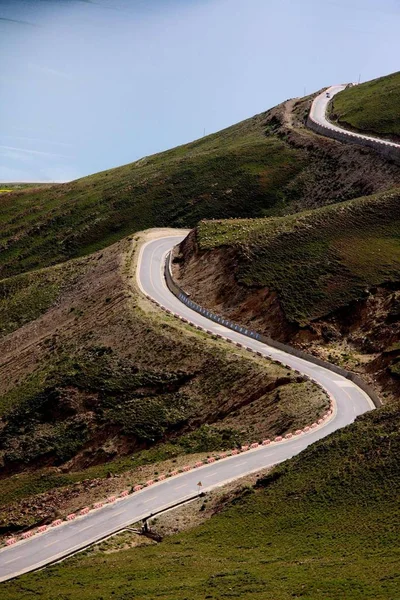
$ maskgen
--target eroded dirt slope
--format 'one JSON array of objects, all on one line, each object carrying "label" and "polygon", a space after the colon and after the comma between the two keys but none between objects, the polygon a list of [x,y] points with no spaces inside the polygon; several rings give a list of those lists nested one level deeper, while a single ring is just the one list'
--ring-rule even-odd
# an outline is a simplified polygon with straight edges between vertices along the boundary
[{"label": "eroded dirt slope", "polygon": [[309,351],[351,370],[361,373],[386,396],[396,395],[400,389],[400,250],[399,191],[390,192],[279,219],[214,221],[201,223],[182,244],[174,259],[174,273],[184,290],[202,305],[271,337]]}]

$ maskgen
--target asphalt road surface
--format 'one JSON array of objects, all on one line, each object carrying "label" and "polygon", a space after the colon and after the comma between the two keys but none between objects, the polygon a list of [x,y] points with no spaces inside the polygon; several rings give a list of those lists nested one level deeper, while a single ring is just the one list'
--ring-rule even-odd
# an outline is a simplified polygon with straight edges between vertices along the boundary
[{"label": "asphalt road surface", "polygon": [[213,322],[193,311],[177,299],[167,288],[164,280],[163,269],[166,254],[172,247],[183,239],[183,235],[165,237],[149,242],[142,247],[138,268],[138,282],[144,292],[171,310],[212,331],[223,335],[277,360],[284,360],[285,364],[315,379],[335,398],[336,406],[332,418],[319,427],[297,437],[249,451],[199,468],[156,484],[119,501],[30,538],[0,551],[0,582],[49,564],[116,532],[148,515],[194,495],[198,491],[197,482],[202,481],[204,491],[263,468],[279,463],[299,453],[313,442],[354,421],[357,416],[374,408],[373,403],[365,393],[352,382],[323,368],[265,345]]},{"label": "asphalt road surface", "polygon": [[[400,144],[393,142],[351,131],[341,128],[329,121],[326,117],[327,108],[329,103],[333,96],[342,91],[346,88],[346,85],[336,85],[329,88],[315,98],[312,104],[310,112],[310,118],[315,122],[334,131],[343,132],[352,137],[357,138],[367,139],[383,145],[400,149]],[[329,97],[327,97],[326,93],[329,93]]]}]

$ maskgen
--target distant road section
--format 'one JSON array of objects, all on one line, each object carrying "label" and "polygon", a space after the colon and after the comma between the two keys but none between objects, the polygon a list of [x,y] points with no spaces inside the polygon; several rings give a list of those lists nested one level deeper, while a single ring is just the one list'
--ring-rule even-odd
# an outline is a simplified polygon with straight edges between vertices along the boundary
[{"label": "distant road section", "polygon": [[312,104],[307,124],[309,128],[323,135],[337,139],[340,141],[348,142],[371,147],[381,151],[389,157],[400,161],[400,144],[385,140],[375,137],[347,130],[329,121],[327,117],[327,108],[329,103],[334,96],[345,89],[347,85],[336,85],[328,88],[322,93],[315,98]]}]

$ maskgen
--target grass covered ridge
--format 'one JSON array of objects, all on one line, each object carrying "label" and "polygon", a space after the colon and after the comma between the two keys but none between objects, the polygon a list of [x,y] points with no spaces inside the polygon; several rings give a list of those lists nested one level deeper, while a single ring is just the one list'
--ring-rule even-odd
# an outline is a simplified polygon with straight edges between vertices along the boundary
[{"label": "grass covered ridge", "polygon": [[386,137],[400,142],[400,71],[350,88],[334,96],[330,104],[330,118],[346,128],[357,130],[367,134]]},{"label": "grass covered ridge", "polygon": [[380,284],[399,282],[400,262],[400,191],[394,191],[359,199],[281,218],[246,220],[204,221],[198,225],[197,236],[200,250],[207,251],[221,247],[235,247],[238,260],[235,269],[237,280],[247,287],[266,287],[276,291],[288,321],[305,324],[362,297],[367,288]]},{"label": "grass covered ridge", "polygon": [[40,573],[27,575],[2,585],[2,600],[35,598],[39,589],[42,598],[52,600],[73,599],[97,600],[113,594],[118,598],[161,598],[165,600],[240,598],[271,600],[289,600],[297,596],[309,600],[384,600],[397,597],[398,587],[399,533],[396,527],[400,514],[394,491],[399,488],[400,414],[398,405],[365,414],[354,424],[311,446],[297,457],[278,467],[260,482],[260,488],[253,494],[250,490],[205,524],[190,531],[167,538],[158,546],[120,551],[110,555],[80,555]]},{"label": "grass covered ridge", "polygon": [[306,155],[303,151],[292,148],[276,136],[266,136],[265,115],[259,115],[215,134],[165,152],[144,158],[132,164],[106,171],[69,183],[44,188],[21,190],[0,196],[0,277],[6,277],[53,264],[103,248],[130,233],[152,227],[164,226],[191,227],[204,217],[226,218],[232,216],[264,216],[282,201],[282,190],[303,168]]}]

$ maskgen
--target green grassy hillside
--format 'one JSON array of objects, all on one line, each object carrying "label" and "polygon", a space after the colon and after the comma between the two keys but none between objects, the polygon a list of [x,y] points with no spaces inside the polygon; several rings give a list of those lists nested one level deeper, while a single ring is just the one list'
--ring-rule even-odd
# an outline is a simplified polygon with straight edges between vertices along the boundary
[{"label": "green grassy hillside", "polygon": [[343,126],[363,132],[400,140],[400,70],[399,72],[364,83],[347,89],[334,97],[330,105],[331,118]]},{"label": "green grassy hillside", "polygon": [[55,185],[49,188],[6,193],[0,196],[0,277],[7,277],[24,271],[46,266],[105,247],[132,232],[156,226],[193,226],[204,217],[226,218],[232,216],[262,216],[272,209],[282,197],[283,189],[303,168],[306,157],[302,151],[294,149],[276,137],[266,135],[262,114],[213,135],[166,152],[142,159],[134,163],[62,185]]},{"label": "green grassy hillside", "polygon": [[197,238],[200,250],[207,251],[221,247],[235,249],[234,271],[237,280],[246,287],[265,287],[276,291],[281,305],[289,321],[305,324],[364,296],[367,288],[383,283],[400,282],[400,191],[395,191],[359,199],[281,218],[245,220],[203,221],[197,229]]},{"label": "green grassy hillside", "polygon": [[400,418],[398,408],[379,410],[364,416],[351,426],[310,447],[299,456],[279,467],[260,483],[261,488],[253,494],[250,490],[205,524],[190,531],[165,539],[160,546],[87,556],[82,554],[42,572],[25,576],[2,585],[2,600],[37,598],[39,588],[42,599],[98,600],[102,598],[161,598],[165,600],[240,598],[270,600],[289,600],[293,598],[312,600],[386,600],[397,598],[399,586],[398,564],[400,540],[397,525],[400,514],[395,492],[399,487]]}]

